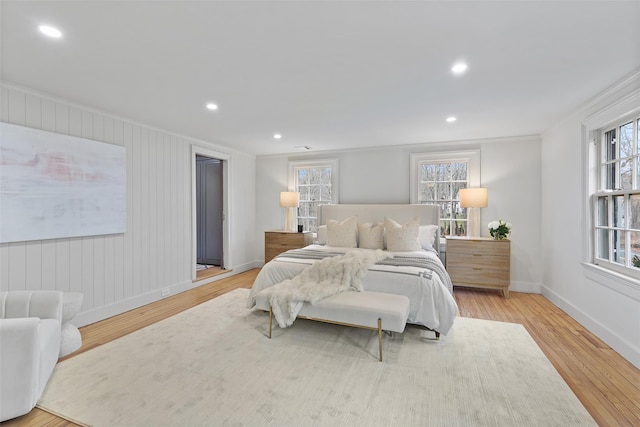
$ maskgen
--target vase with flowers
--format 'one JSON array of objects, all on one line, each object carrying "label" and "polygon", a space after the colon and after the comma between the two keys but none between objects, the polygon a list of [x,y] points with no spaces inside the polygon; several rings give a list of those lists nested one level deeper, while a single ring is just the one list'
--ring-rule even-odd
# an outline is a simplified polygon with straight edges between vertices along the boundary
[{"label": "vase with flowers", "polygon": [[511,232],[512,224],[503,220],[497,220],[489,223],[488,226],[490,234],[495,240],[502,240],[507,238]]}]

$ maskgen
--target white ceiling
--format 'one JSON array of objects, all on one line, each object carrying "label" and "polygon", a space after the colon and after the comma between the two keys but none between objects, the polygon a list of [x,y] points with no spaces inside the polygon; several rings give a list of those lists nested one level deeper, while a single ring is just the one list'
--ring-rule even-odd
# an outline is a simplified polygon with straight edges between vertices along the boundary
[{"label": "white ceiling", "polygon": [[[608,86],[640,67],[640,1],[456,2],[452,1],[281,1],[193,1],[1,1],[1,80],[26,87],[149,125],[257,155],[296,152],[295,146],[310,145],[314,151],[538,134]],[[65,34],[60,40],[45,39],[36,28],[43,23],[56,26]],[[470,70],[462,77],[453,76],[449,69],[459,59],[467,60]],[[219,111],[208,111],[203,106],[211,100],[219,105]],[[451,114],[459,118],[453,125],[444,121]],[[272,138],[277,131],[284,136],[279,141]]]}]

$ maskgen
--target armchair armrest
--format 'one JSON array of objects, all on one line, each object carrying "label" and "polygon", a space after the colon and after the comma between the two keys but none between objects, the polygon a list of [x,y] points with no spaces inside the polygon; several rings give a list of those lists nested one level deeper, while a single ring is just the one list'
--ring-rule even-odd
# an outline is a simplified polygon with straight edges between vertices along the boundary
[{"label": "armchair armrest", "polygon": [[15,318],[36,317],[42,319],[55,319],[62,323],[63,301],[63,292],[59,291],[13,291],[0,294],[0,318]]},{"label": "armchair armrest", "polygon": [[39,330],[40,318],[18,318],[16,319],[0,319],[0,338],[2,342],[0,346],[0,375],[2,379],[0,383],[0,394],[1,398],[0,411],[0,422],[29,412],[39,397],[40,357],[39,342]]}]

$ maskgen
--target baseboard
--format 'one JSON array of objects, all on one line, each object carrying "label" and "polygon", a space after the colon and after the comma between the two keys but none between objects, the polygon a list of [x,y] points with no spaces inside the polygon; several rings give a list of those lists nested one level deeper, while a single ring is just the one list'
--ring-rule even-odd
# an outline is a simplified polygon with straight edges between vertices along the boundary
[{"label": "baseboard", "polygon": [[156,289],[109,305],[100,307],[83,312],[79,314],[74,318],[73,323],[79,327],[85,326],[123,313],[160,300],[173,295],[219,280],[247,271],[251,269],[260,267],[260,263],[254,261],[233,268],[224,273],[196,282],[189,280],[174,284],[160,289]]},{"label": "baseboard", "polygon": [[610,329],[590,316],[549,288],[543,285],[542,288],[542,295],[599,338],[636,367],[640,368],[640,350],[623,339]]}]

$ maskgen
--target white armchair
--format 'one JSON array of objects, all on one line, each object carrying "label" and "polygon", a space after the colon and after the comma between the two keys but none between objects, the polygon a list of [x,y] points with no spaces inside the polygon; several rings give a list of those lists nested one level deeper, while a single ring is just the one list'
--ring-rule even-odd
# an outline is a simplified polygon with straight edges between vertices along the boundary
[{"label": "white armchair", "polygon": [[58,359],[60,349],[63,306],[63,291],[12,291],[0,293],[0,422],[23,415],[31,411],[41,396]]}]

